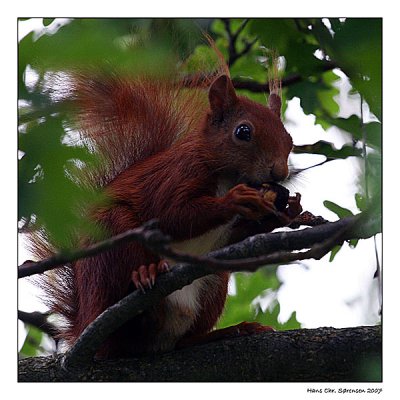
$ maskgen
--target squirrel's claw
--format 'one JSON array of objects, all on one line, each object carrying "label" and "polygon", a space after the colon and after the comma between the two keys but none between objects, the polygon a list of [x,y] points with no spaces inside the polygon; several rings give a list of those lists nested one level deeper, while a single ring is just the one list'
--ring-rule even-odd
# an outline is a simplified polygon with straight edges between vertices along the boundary
[{"label": "squirrel's claw", "polygon": [[146,289],[150,289],[154,286],[157,275],[167,272],[170,270],[168,262],[165,260],[160,260],[157,264],[153,263],[149,265],[142,265],[137,269],[133,271],[131,277],[132,281],[136,288],[136,289],[141,290],[144,294]]},{"label": "squirrel's claw", "polygon": [[288,198],[288,207],[285,211],[288,217],[292,219],[298,216],[302,211],[302,207],[300,203],[301,199],[301,197],[300,193],[296,193],[296,195]]}]

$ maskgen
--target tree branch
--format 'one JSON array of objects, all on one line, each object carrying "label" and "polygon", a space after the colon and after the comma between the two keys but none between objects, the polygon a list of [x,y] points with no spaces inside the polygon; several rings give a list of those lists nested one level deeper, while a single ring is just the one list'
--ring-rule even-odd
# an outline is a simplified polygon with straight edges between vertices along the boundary
[{"label": "tree branch", "polygon": [[[135,229],[129,230],[120,234],[107,239],[84,248],[73,251],[60,253],[43,260],[36,262],[28,260],[18,267],[18,278],[21,278],[42,273],[47,271],[70,263],[80,259],[90,257],[118,246],[127,242],[135,240],[145,245],[156,253],[162,255],[167,256],[176,260],[184,262],[201,263],[207,262],[208,258],[191,258],[187,255],[174,252],[167,246],[171,239],[156,228],[158,224],[156,220],[152,220]],[[299,216],[299,220],[306,226],[307,222]],[[221,266],[226,268],[226,265]]]},{"label": "tree branch", "polygon": [[[269,93],[269,82],[261,83],[254,81],[247,80],[234,78],[232,82],[235,89],[241,89],[250,91],[256,93]],[[282,79],[281,83],[282,87],[286,87],[300,82],[305,79],[303,75],[297,74],[293,74]],[[337,68],[336,64],[332,62],[326,62],[321,68],[321,72],[325,72]]]},{"label": "tree branch", "polygon": [[149,244],[150,249],[162,256],[173,259],[176,261],[197,265],[201,265],[208,268],[212,271],[224,271],[228,270],[232,272],[243,271],[253,272],[263,265],[270,265],[280,263],[288,263],[312,258],[319,259],[329,252],[334,246],[343,242],[346,232],[356,225],[358,218],[353,218],[353,220],[320,243],[313,244],[310,250],[300,253],[293,253],[291,248],[289,251],[275,251],[270,254],[243,259],[221,260],[208,255],[204,256],[194,256],[189,254],[181,253],[172,250],[165,242],[160,245],[155,245]]},{"label": "tree branch", "polygon": [[130,241],[135,240],[145,243],[157,243],[161,240],[170,240],[158,230],[154,229],[158,222],[154,220],[146,223],[142,226],[128,231],[92,245],[72,252],[63,252],[38,262],[27,261],[18,267],[18,278],[22,278],[42,273],[60,266],[62,266],[77,260],[95,255]]},{"label": "tree branch", "polygon": [[325,328],[263,333],[217,341],[163,354],[126,359],[103,361],[93,361],[86,370],[65,370],[62,366],[62,356],[54,357],[39,357],[24,359],[19,362],[18,378],[20,382],[78,381],[182,382],[363,382],[378,382],[382,381],[381,370],[381,355],[382,349],[381,326],[339,329]]},{"label": "tree branch", "polygon": [[[145,294],[137,290],[133,292],[105,311],[94,321],[88,326],[74,345],[65,355],[65,366],[69,369],[89,365],[101,343],[113,332],[129,320],[158,302],[171,293],[189,284],[199,278],[215,272],[218,266],[218,260],[232,260],[230,266],[235,266],[239,271],[241,261],[255,262],[251,265],[247,265],[249,270],[254,270],[256,264],[260,266],[266,264],[265,260],[276,263],[288,262],[288,250],[312,249],[304,253],[290,253],[290,261],[306,258],[310,256],[324,254],[340,240],[349,240],[355,238],[367,238],[381,231],[380,219],[374,219],[365,214],[361,214],[357,216],[345,218],[333,223],[329,223],[304,230],[256,235],[241,242],[216,251],[209,254],[208,262],[197,264],[177,265],[168,273],[158,277],[153,288]],[[220,268],[229,269],[226,262],[222,261]],[[271,256],[264,256],[272,251],[275,251]],[[250,257],[252,260],[242,260]]]},{"label": "tree branch", "polygon": [[47,318],[49,314],[48,313],[32,312],[30,313],[18,310],[18,319],[25,323],[33,326],[41,330],[47,334],[54,339],[56,334],[57,330],[54,325],[48,322]]},{"label": "tree branch", "polygon": [[[239,78],[233,78],[232,80],[233,86],[237,89],[247,90],[254,93],[270,93],[269,82],[263,83],[257,82],[257,81]],[[190,75],[191,74],[184,76],[180,82],[183,85],[187,87],[208,87],[209,82],[213,75],[196,74]],[[302,81],[306,78],[299,74],[293,74],[282,79],[281,84],[282,87],[286,87],[297,83]],[[336,64],[332,62],[325,62],[321,67],[320,72],[324,72],[337,68]]]},{"label": "tree branch", "polygon": [[228,60],[227,64],[231,67],[238,59],[250,51],[251,47],[255,44],[258,39],[257,37],[250,41],[246,41],[243,49],[239,53],[236,49],[236,44],[239,36],[249,21],[247,18],[241,24],[237,30],[233,33],[230,26],[230,19],[226,18],[222,18],[221,20],[224,24],[228,37]]}]

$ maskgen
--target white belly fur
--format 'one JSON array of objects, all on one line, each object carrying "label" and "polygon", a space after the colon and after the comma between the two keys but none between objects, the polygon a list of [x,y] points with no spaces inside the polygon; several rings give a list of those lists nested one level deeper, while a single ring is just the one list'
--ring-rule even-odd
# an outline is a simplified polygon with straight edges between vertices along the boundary
[{"label": "white belly fur", "polygon": [[[216,287],[219,278],[215,274],[200,278],[167,296],[165,304],[167,317],[163,328],[159,333],[157,343],[154,343],[154,350],[168,350],[173,348],[178,340],[188,331],[195,321],[198,312],[202,304],[199,304],[201,292],[205,290],[212,292],[219,289]],[[174,242],[171,246],[173,250],[192,255],[203,255],[209,252],[225,245],[229,237],[232,226],[236,218],[233,218],[231,221],[195,238],[179,242]],[[231,186],[229,182],[221,181],[216,192],[216,197],[222,197],[229,190]],[[173,260],[168,260],[170,265],[176,264]]]},{"label": "white belly fur", "polygon": [[[172,243],[172,249],[184,253],[192,255],[203,255],[225,244],[230,232],[232,222],[230,222],[204,234],[196,238],[180,242]],[[198,308],[198,295],[202,286],[202,282],[206,280],[206,278],[199,278],[192,283],[179,290],[176,291],[167,297],[171,302],[194,311]],[[173,260],[168,260],[171,265],[175,264]]]},{"label": "white belly fur", "polygon": [[[174,346],[176,341],[188,331],[194,322],[201,305],[199,303],[200,297],[202,290],[213,290],[213,286],[218,284],[218,276],[209,275],[198,279],[183,288],[172,293],[166,299],[166,309],[167,317],[162,331],[159,335],[158,345],[165,349]],[[193,255],[203,255],[225,244],[229,236],[233,221],[228,223],[193,239],[172,243],[172,248],[177,251]],[[171,266],[175,263],[173,260],[168,260]]]}]

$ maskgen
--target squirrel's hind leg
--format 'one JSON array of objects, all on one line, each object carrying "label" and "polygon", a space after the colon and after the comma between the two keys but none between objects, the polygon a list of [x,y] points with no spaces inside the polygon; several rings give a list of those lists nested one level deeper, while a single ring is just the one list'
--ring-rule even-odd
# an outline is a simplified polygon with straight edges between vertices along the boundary
[{"label": "squirrel's hind leg", "polygon": [[179,341],[176,347],[178,349],[195,345],[208,343],[217,340],[232,338],[269,331],[274,331],[274,328],[269,326],[265,326],[257,322],[243,322],[236,325],[220,329],[215,330],[204,334],[198,335],[189,336],[184,338]]}]

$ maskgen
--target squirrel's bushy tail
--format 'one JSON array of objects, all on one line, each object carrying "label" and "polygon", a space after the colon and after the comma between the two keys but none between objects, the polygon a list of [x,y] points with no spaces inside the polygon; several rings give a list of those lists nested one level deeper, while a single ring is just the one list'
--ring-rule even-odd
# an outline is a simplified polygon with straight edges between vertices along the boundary
[{"label": "squirrel's bushy tail", "polygon": [[[58,316],[57,323],[57,333],[55,333],[55,339],[62,339],[68,342],[74,338],[68,335],[73,329],[73,324],[77,317],[79,310],[79,297],[77,291],[76,279],[72,265],[67,264],[63,266],[29,278],[30,282],[41,289],[40,299],[48,308],[50,312]],[[56,250],[53,246],[51,241],[46,233],[43,229],[39,229],[30,232],[26,232],[28,240],[27,245],[27,249],[35,259],[40,260],[50,257],[56,254]]]},{"label": "squirrel's bushy tail", "polygon": [[80,74],[75,74],[72,80],[72,99],[77,109],[77,125],[82,141],[90,150],[95,152],[99,160],[95,168],[90,171],[90,184],[96,188],[105,186],[119,174],[131,165],[149,157],[168,148],[181,137],[198,127],[207,110],[208,104],[204,89],[197,87],[199,82],[193,81],[188,85],[167,79],[155,81],[149,77],[139,77],[132,79],[118,77],[114,75],[103,76],[97,79]]}]

